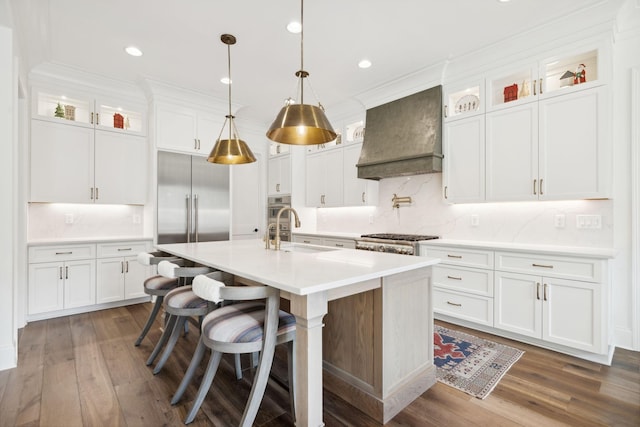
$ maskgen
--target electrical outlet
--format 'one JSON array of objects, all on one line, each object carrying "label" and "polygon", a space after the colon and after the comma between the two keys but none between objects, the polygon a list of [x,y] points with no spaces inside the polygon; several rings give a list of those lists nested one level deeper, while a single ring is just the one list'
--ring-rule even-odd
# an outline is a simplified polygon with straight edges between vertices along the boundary
[{"label": "electrical outlet", "polygon": [[64,215],[65,220],[65,224],[73,224],[74,222],[74,217],[72,213],[68,213]]},{"label": "electrical outlet", "polygon": [[601,215],[576,215],[576,227],[579,229],[599,229],[602,227],[601,220]]},{"label": "electrical outlet", "polygon": [[554,224],[556,228],[564,228],[565,226],[566,218],[564,214],[556,214],[554,218]]},{"label": "electrical outlet", "polygon": [[479,215],[477,214],[472,214],[471,217],[471,225],[472,227],[476,227],[479,226]]},{"label": "electrical outlet", "polygon": [[374,218],[373,214],[370,214],[369,217],[369,224],[373,224],[374,222]]}]

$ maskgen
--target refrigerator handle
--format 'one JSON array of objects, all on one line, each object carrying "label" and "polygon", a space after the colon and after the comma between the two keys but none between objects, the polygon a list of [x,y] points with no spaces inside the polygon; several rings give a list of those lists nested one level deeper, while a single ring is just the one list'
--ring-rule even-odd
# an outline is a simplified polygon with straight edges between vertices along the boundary
[{"label": "refrigerator handle", "polygon": [[198,195],[194,194],[193,198],[195,199],[193,200],[194,206],[194,232],[195,242],[197,243],[199,240],[199,227],[198,222],[199,216]]},{"label": "refrigerator handle", "polygon": [[186,229],[187,243],[190,243],[191,239],[191,203],[190,196],[188,193],[186,196],[186,216],[187,214]]}]

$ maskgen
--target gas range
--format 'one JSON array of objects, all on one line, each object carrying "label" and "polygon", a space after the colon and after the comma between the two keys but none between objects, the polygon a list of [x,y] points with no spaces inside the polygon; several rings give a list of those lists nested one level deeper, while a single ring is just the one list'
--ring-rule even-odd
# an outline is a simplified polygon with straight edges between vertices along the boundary
[{"label": "gas range", "polygon": [[376,234],[369,234],[361,235],[361,238],[356,240],[356,249],[392,253],[411,255],[418,255],[418,242],[426,240],[438,239],[438,236],[424,235],[401,234],[387,233],[380,233]]}]

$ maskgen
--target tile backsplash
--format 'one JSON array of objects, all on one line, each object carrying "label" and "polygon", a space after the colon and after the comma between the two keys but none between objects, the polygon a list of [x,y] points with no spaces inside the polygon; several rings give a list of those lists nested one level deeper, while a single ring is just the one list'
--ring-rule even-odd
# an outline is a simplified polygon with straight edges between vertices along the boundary
[{"label": "tile backsplash", "polygon": [[[442,173],[384,179],[379,182],[379,204],[375,207],[318,209],[317,216],[317,231],[359,233],[390,232],[437,235],[448,239],[590,247],[613,248],[613,200],[587,200],[452,204],[445,203],[441,195]],[[577,228],[578,215],[594,215],[600,218],[600,228]],[[400,197],[411,197],[412,202],[393,209],[391,199],[395,193]]]},{"label": "tile backsplash", "polygon": [[56,239],[130,237],[142,237],[144,232],[144,207],[129,205],[101,205],[46,203],[30,203],[28,209],[28,228],[27,237],[29,241]]}]

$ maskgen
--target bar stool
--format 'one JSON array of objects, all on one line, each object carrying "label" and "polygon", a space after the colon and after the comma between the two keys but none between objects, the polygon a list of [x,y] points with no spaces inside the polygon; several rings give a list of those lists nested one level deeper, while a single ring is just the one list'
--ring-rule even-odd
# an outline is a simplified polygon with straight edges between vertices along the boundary
[{"label": "bar stool", "polygon": [[[200,339],[192,360],[171,402],[175,405],[182,397],[204,355],[206,348],[211,349],[211,356],[192,407],[184,423],[190,424],[194,419],[211,386],[223,353],[239,354],[261,352],[257,370],[249,398],[242,417],[241,426],[252,426],[264,394],[272,364],[276,345],[286,343],[288,355],[288,378],[292,415],[295,420],[294,365],[295,317],[279,309],[280,294],[278,289],[266,286],[235,286],[227,287],[222,283],[206,276],[197,276],[193,282],[193,291],[202,298],[217,303],[223,300],[244,301],[219,308],[206,315],[203,321]],[[266,301],[247,301],[260,299]]]},{"label": "bar stool", "polygon": [[[139,346],[152,326],[163,303],[165,295],[171,290],[176,288],[179,284],[178,278],[170,278],[164,277],[158,274],[150,277],[145,280],[143,284],[145,293],[156,297],[153,308],[142,330],[140,335],[135,342],[135,346]],[[179,259],[163,252],[140,252],[137,257],[139,263],[146,266],[155,265],[164,260],[173,261]]]},{"label": "bar stool", "polygon": [[158,272],[161,276],[169,279],[184,280],[185,285],[177,287],[169,291],[164,297],[164,310],[168,317],[163,334],[146,362],[147,366],[151,365],[165,346],[164,350],[153,370],[153,374],[158,374],[168,359],[183,329],[187,326],[186,321],[198,318],[197,325],[199,329],[203,316],[210,312],[215,307],[207,301],[199,297],[192,291],[192,287],[188,283],[194,276],[215,272],[213,268],[195,265],[187,265],[185,260],[180,259],[174,262],[166,261],[158,262]]}]

